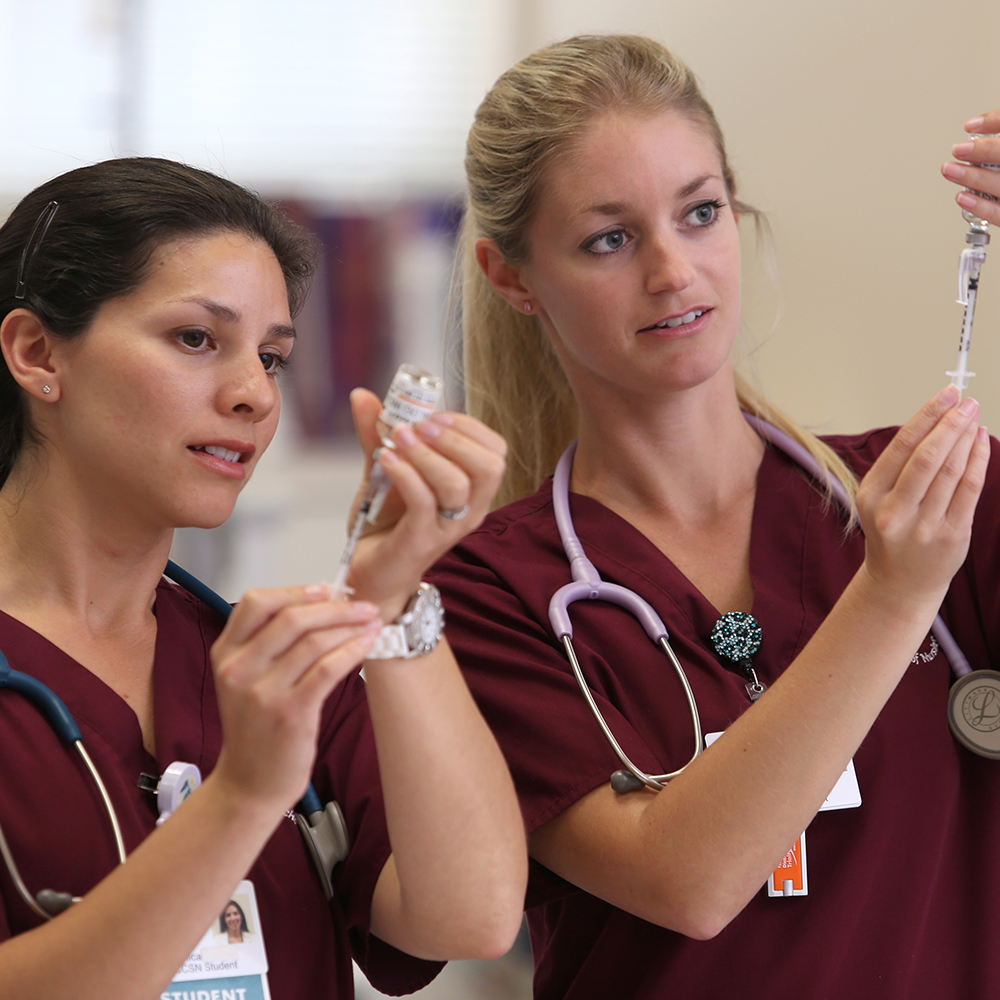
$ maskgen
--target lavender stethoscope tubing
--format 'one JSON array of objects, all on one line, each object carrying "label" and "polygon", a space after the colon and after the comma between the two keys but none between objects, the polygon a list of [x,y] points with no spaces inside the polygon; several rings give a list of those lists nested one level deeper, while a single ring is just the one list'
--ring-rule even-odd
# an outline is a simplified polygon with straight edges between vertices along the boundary
[{"label": "lavender stethoscope tubing", "polygon": [[[631,590],[602,580],[596,568],[586,556],[573,524],[569,503],[569,484],[576,447],[574,441],[562,455],[555,471],[552,491],[554,512],[563,547],[569,561],[574,582],[564,585],[552,597],[549,604],[549,619],[554,632],[562,643],[579,686],[600,728],[626,770],[614,772],[611,782],[616,791],[623,792],[647,786],[659,791],[686,768],[703,751],[703,738],[696,700],[682,666],[671,648],[667,629],[651,605]],[[620,606],[637,618],[651,640],[665,651],[682,685],[692,719],[694,734],[694,754],[684,766],[670,773],[655,775],[648,774],[635,765],[621,747],[603,716],[585,679],[572,643],[573,630],[568,605],[583,599],[604,601]],[[780,449],[817,480],[825,483],[828,479],[814,457],[804,447],[778,428],[756,416],[744,412],[745,419],[763,439]],[[971,667],[939,614],[930,629],[958,678],[970,674]],[[834,478],[829,483],[831,493],[849,515],[853,508],[844,486]]]}]

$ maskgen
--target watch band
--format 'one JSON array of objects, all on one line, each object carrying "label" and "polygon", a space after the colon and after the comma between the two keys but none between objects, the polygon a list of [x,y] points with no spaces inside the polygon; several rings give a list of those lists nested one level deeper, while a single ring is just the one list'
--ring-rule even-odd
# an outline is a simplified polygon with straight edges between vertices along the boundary
[{"label": "watch band", "polygon": [[404,626],[400,624],[383,625],[372,646],[366,655],[366,659],[387,659],[408,656],[410,652],[408,648]]},{"label": "watch band", "polygon": [[444,615],[440,594],[433,585],[422,582],[394,623],[383,626],[364,659],[369,660],[400,658],[411,659],[427,654],[436,647],[442,635]]}]

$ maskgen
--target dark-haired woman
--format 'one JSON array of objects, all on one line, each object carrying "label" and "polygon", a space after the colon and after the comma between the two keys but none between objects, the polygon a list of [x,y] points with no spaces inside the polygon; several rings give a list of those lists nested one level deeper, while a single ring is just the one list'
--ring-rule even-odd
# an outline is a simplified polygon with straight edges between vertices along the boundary
[{"label": "dark-haired woman", "polygon": [[[525,868],[521,820],[503,763],[463,684],[444,640],[424,655],[369,660],[365,687],[355,667],[371,653],[378,631],[402,614],[428,565],[482,517],[503,468],[501,439],[470,418],[446,413],[395,437],[396,450],[380,459],[396,490],[385,521],[361,544],[351,573],[354,601],[339,600],[322,585],[251,591],[226,621],[161,577],[176,526],[210,527],[223,522],[275,431],[281,403],[277,377],[295,343],[292,319],[312,270],[313,246],[256,196],[213,175],[159,159],[115,160],[63,174],[25,197],[0,231],[0,340],[3,350],[3,484],[0,493],[0,645],[13,667],[53,688],[74,715],[119,816],[129,860],[119,866],[109,823],[86,775],[31,703],[0,691],[0,822],[30,893],[48,886],[83,898],[59,916],[45,921],[19,896],[6,869],[0,869],[0,996],[158,998],[245,877],[253,886],[273,996],[352,996],[351,951],[383,990],[409,993],[434,975],[442,958],[502,953],[517,931]],[[322,800],[337,799],[345,813],[352,849],[335,873],[335,898],[329,906],[289,813],[312,777]],[[160,827],[155,797],[139,785],[141,775],[161,775],[173,760],[195,763],[207,778]],[[359,434],[371,455],[378,397],[358,391],[354,402]],[[469,506],[468,518],[443,517]]]}]

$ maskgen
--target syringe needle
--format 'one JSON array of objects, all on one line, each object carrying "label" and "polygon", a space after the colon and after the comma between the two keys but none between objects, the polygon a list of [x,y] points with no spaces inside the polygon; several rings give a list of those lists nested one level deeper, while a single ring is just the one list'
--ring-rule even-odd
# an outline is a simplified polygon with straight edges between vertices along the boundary
[{"label": "syringe needle", "polygon": [[382,467],[376,460],[371,471],[368,484],[349,536],[341,555],[335,577],[331,585],[332,594],[336,597],[346,596],[347,591],[346,582],[354,552],[366,524],[376,517],[391,487]]}]

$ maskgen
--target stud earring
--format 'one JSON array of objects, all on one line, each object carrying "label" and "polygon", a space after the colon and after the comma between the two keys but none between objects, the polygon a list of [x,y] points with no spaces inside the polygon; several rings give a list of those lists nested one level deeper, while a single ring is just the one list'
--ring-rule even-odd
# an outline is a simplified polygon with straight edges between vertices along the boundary
[{"label": "stud earring", "polygon": [[46,384],[47,385],[44,385],[42,389],[43,393],[48,394],[52,391],[50,386]]},{"label": "stud earring", "polygon": [[523,308],[526,313],[530,313],[533,307],[531,301],[524,301]]}]

